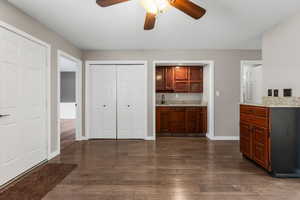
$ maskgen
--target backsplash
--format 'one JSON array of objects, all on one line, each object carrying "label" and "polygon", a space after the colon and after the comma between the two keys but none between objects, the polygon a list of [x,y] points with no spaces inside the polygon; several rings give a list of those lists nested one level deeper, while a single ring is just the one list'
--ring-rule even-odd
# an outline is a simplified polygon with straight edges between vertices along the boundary
[{"label": "backsplash", "polygon": [[300,97],[268,97],[266,96],[262,98],[264,106],[265,105],[281,105],[296,106],[300,106]]},{"label": "backsplash", "polygon": [[162,98],[162,95],[164,94],[166,102],[171,103],[198,103],[202,102],[203,96],[203,94],[195,93],[160,93],[156,93],[156,103],[160,103]]}]

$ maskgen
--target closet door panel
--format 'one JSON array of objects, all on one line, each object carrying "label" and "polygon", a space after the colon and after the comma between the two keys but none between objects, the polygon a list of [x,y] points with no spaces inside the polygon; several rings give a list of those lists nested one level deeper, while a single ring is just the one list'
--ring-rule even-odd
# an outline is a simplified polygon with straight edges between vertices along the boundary
[{"label": "closet door panel", "polygon": [[90,88],[90,98],[91,96],[90,103],[91,122],[90,131],[90,138],[95,139],[116,139],[116,98],[117,100],[116,93],[116,67],[112,65],[105,66],[103,65],[96,65],[90,67],[91,77],[90,76],[91,81]]},{"label": "closet door panel", "polygon": [[144,139],[146,131],[146,82],[145,69],[143,65],[128,65],[124,66],[117,66],[117,109],[118,107],[117,114],[118,133],[117,135],[118,139]]}]

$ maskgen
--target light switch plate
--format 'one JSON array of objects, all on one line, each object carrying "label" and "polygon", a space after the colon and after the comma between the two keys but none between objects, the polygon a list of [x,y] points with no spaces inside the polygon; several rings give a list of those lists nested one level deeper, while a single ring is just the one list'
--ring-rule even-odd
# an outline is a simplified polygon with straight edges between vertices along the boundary
[{"label": "light switch plate", "polygon": [[216,96],[220,97],[218,96],[220,96],[220,92],[218,91],[216,91]]}]

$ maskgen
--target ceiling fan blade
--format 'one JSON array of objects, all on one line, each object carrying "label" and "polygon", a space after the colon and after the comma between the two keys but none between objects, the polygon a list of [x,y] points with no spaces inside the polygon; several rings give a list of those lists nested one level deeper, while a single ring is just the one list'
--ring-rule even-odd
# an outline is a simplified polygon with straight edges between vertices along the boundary
[{"label": "ceiling fan blade", "polygon": [[147,12],[145,20],[144,29],[145,30],[150,30],[154,28],[156,19],[156,14],[151,13]]},{"label": "ceiling fan blade", "polygon": [[106,7],[110,6],[120,3],[122,3],[130,0],[98,0],[96,1],[98,5],[102,7]]},{"label": "ceiling fan blade", "polygon": [[170,4],[174,7],[180,10],[190,16],[196,19],[198,19],[205,15],[206,11],[205,9],[199,6],[188,0],[170,0]]}]

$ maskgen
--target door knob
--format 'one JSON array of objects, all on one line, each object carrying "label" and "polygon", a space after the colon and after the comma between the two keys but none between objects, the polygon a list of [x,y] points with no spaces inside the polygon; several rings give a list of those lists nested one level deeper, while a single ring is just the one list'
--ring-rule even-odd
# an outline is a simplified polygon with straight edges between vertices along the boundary
[{"label": "door knob", "polygon": [[0,114],[0,118],[5,117],[11,116],[8,114]]},{"label": "door knob", "polygon": [[103,105],[103,107],[106,107],[108,105]]},{"label": "door knob", "polygon": [[127,107],[130,107],[130,105],[127,105]]}]

